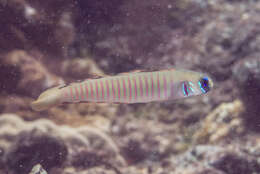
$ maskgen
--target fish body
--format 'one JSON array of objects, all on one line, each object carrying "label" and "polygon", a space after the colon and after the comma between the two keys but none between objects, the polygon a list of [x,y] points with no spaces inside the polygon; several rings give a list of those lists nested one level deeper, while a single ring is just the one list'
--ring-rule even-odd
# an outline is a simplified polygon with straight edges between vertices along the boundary
[{"label": "fish body", "polygon": [[165,70],[150,72],[139,72],[127,73],[95,79],[89,79],[81,82],[55,87],[43,92],[36,101],[32,103],[32,108],[39,111],[42,110],[47,109],[52,106],[58,105],[64,103],[91,102],[120,103],[144,103],[156,101],[165,101],[188,97],[207,93],[213,86],[212,80],[206,75],[198,72],[181,70],[171,69],[169,70]]}]

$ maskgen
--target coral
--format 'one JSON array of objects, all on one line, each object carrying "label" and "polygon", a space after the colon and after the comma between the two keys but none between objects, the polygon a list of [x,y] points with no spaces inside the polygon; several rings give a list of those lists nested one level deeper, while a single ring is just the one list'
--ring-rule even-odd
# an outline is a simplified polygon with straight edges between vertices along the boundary
[{"label": "coral", "polygon": [[71,59],[63,61],[61,66],[61,71],[63,75],[73,78],[75,81],[75,79],[79,79],[83,80],[88,78],[90,76],[91,79],[91,74],[94,75],[104,76],[105,75],[104,73],[97,65],[94,61],[88,58],[76,58],[71,60]]},{"label": "coral", "polygon": [[40,162],[47,170],[51,168],[60,166],[66,159],[68,151],[63,141],[51,135],[43,133],[35,132],[33,130],[29,132],[20,132],[18,135],[19,139],[13,143],[15,144],[9,151],[6,157],[6,163],[8,167],[17,173],[26,174],[30,171],[31,167],[36,163]]},{"label": "coral", "polygon": [[73,18],[72,14],[74,4],[72,0],[58,1],[53,1],[49,0],[42,2],[43,1],[20,0],[13,0],[5,1],[5,0],[0,3],[1,14],[0,25],[2,26],[0,36],[1,36],[0,45],[1,51],[9,51],[15,49],[37,49],[52,54],[53,56],[62,57],[66,56],[68,51],[67,48],[73,41],[75,37],[75,27],[73,23]]},{"label": "coral", "polygon": [[186,173],[191,174],[196,174],[194,173],[203,174],[209,172],[219,174],[235,174],[256,173],[260,171],[260,165],[257,161],[257,156],[244,152],[243,148],[239,146],[235,146],[235,147],[231,145],[223,147],[224,146],[211,146],[207,145],[207,146],[200,145],[191,149],[183,155],[177,157],[177,159],[172,159],[178,167],[175,172],[182,174]]},{"label": "coral", "polygon": [[[91,149],[92,154],[100,148],[103,147],[102,152],[104,159],[109,159],[111,154],[114,160],[118,161],[119,165],[124,165],[125,163],[124,159],[120,156],[118,148],[110,137],[98,129],[93,127],[84,126],[74,129],[67,126],[58,126],[48,120],[38,120],[34,122],[25,122],[15,115],[9,114],[4,115],[1,115],[0,120],[1,129],[0,138],[1,139],[0,146],[6,153],[1,159],[13,170],[20,173],[28,173],[32,166],[39,162],[47,169],[59,166],[61,164],[66,160],[66,165],[73,165],[80,155]],[[110,152],[105,150],[105,145],[98,140],[100,137],[109,146]],[[100,159],[98,151],[96,157]],[[85,156],[86,160],[89,155]],[[99,163],[97,164],[102,165],[103,163]],[[54,149],[56,150],[49,150]]]},{"label": "coral", "polygon": [[260,67],[260,63],[259,54],[255,54],[255,55],[250,56],[250,58],[245,60],[242,60],[236,63],[236,64],[233,68],[233,72],[236,83],[238,86],[240,92],[239,95],[245,106],[246,110],[245,114],[244,112],[245,117],[244,118],[250,129],[256,131],[260,130],[260,120],[259,116],[260,108],[259,109],[260,98],[258,94],[260,87],[260,70],[259,72]]},{"label": "coral", "polygon": [[76,174],[74,173],[81,174],[100,174],[104,173],[109,174],[120,174],[120,173],[113,170],[111,170],[105,167],[93,167],[93,168],[86,170],[84,170],[78,171],[72,168],[64,168],[66,169],[62,172],[65,172],[62,174]]},{"label": "coral", "polygon": [[243,133],[245,130],[242,118],[238,117],[244,112],[244,107],[241,101],[237,100],[231,103],[223,103],[210,113],[206,117],[202,122],[201,127],[194,135],[194,140],[201,143],[212,143],[220,141],[220,139],[226,139],[233,136],[234,137],[238,135]]},{"label": "coral", "polygon": [[[1,79],[4,79],[1,84],[1,89],[6,91],[10,93],[21,93],[24,95],[32,96],[36,96],[43,90],[52,86],[64,83],[62,79],[53,74],[49,72],[43,64],[38,61],[34,57],[30,55],[26,52],[22,50],[15,50],[5,55],[2,59],[1,57],[2,69],[3,73],[1,73]],[[7,78],[4,77],[7,76]],[[30,86],[30,88],[27,87]]]}]

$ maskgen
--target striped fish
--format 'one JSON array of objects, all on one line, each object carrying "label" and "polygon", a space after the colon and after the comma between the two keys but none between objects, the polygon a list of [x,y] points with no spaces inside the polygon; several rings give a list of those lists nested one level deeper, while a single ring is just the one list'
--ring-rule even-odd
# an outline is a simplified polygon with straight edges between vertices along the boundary
[{"label": "striped fish", "polygon": [[39,111],[64,103],[91,102],[121,103],[145,103],[155,101],[165,101],[188,97],[207,93],[213,86],[213,82],[207,75],[197,72],[172,69],[165,70],[150,72],[141,72],[125,73],[114,76],[103,77],[96,79],[90,79],[80,82],[56,87],[49,89],[41,94],[37,100],[33,102],[31,106],[34,110]]}]

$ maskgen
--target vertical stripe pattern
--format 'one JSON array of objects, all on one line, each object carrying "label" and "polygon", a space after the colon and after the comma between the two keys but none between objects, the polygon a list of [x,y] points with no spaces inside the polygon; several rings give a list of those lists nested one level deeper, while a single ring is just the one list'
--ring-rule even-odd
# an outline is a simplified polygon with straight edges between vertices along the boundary
[{"label": "vertical stripe pattern", "polygon": [[130,77],[128,77],[128,83],[129,97],[129,102],[131,102],[132,96],[132,87]]},{"label": "vertical stripe pattern", "polygon": [[83,101],[96,102],[116,102],[127,103],[146,102],[160,100],[165,100],[171,95],[170,80],[172,80],[171,73],[167,72],[168,71],[163,72],[157,71],[159,72],[136,73],[119,76],[110,77],[98,79],[94,79],[88,80],[79,84],[76,83],[68,86],[67,90],[63,94],[65,100],[71,102]]},{"label": "vertical stripe pattern", "polygon": [[139,76],[139,81],[140,95],[140,100],[144,99],[143,98],[143,81],[141,76]]},{"label": "vertical stripe pattern", "polygon": [[[90,102],[122,103],[143,103],[155,101],[173,100],[193,96],[202,95],[210,90],[213,86],[213,81],[206,74],[192,71],[169,69],[167,70],[149,72],[127,73],[96,79],[89,79],[79,83],[72,83],[68,85],[62,85],[46,90],[40,95],[36,101],[32,102],[31,106],[33,110],[40,111],[63,103]],[[203,88],[200,84],[203,83]],[[205,92],[204,88],[208,90]]]},{"label": "vertical stripe pattern", "polygon": [[117,87],[118,97],[118,101],[120,101],[121,96],[121,92],[120,87],[121,89],[120,82],[119,78],[117,78]]}]

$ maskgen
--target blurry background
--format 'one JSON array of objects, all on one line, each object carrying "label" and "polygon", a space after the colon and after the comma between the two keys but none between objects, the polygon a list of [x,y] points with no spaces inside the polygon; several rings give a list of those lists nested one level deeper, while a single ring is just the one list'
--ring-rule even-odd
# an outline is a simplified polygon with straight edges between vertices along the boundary
[{"label": "blurry background", "polygon": [[[34,165],[40,162],[49,174],[94,174],[98,173],[161,174],[169,173],[180,174],[260,174],[260,105],[260,1],[256,0],[148,0],[132,0],[128,1],[108,0],[0,0],[0,174],[28,174]],[[170,67],[188,69],[208,73],[215,81],[215,88],[208,95],[175,102],[123,105],[89,104],[66,105],[41,112],[33,112],[28,105],[44,90],[56,85],[90,78],[92,74],[111,75],[132,70],[161,69]]]}]

